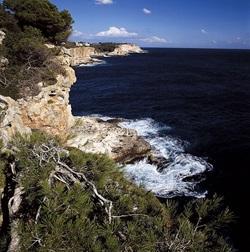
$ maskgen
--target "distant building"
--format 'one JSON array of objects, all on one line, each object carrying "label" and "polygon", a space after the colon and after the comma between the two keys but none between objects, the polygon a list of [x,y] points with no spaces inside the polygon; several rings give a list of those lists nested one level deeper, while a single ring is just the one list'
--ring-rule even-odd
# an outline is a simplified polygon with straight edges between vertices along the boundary
[{"label": "distant building", "polygon": [[77,47],[81,47],[86,46],[84,47],[88,47],[91,45],[87,42],[75,42],[75,43]]}]

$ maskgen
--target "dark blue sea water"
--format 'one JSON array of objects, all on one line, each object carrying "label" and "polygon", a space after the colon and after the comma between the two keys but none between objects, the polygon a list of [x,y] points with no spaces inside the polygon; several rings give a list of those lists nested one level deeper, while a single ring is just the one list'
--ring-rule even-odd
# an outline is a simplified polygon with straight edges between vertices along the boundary
[{"label": "dark blue sea water", "polygon": [[77,82],[72,86],[70,94],[70,101],[74,115],[94,115],[104,118],[122,118],[126,121],[120,126],[134,128],[151,144],[155,156],[168,159],[159,172],[156,166],[150,165],[143,161],[126,167],[127,177],[138,184],[142,183],[159,197],[163,198],[174,197],[202,197],[211,195],[215,192],[225,198],[225,202],[239,218],[238,223],[233,226],[233,237],[236,248],[243,252],[250,232],[249,210],[250,188],[249,182],[250,170],[250,50],[188,49],[145,48],[149,53],[139,54],[131,54],[131,56],[102,58],[103,64],[92,66],[75,67]]}]

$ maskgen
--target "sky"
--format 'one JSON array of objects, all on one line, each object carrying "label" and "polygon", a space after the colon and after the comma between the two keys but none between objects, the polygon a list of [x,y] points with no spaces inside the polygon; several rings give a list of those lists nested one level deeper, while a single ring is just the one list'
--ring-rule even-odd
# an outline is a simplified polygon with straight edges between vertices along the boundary
[{"label": "sky", "polygon": [[60,11],[64,9],[68,10],[74,20],[73,29],[73,33],[69,40],[73,41],[80,41],[92,43],[105,42],[134,43],[142,47],[164,47],[187,48],[225,48],[250,49],[250,0],[50,0],[50,2],[56,5]]}]

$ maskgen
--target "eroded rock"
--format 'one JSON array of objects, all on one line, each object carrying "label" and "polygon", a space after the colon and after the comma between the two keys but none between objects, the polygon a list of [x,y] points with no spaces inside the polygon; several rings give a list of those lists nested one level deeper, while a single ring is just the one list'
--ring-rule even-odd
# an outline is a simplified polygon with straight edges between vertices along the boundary
[{"label": "eroded rock", "polygon": [[86,152],[106,154],[116,161],[120,163],[128,163],[134,161],[134,160],[143,158],[149,155],[150,151],[150,144],[138,135],[136,131],[132,129],[122,128],[113,122],[103,121],[98,118],[83,116],[85,117],[77,117],[76,124],[70,131],[71,138],[67,140],[67,145],[78,148]]}]

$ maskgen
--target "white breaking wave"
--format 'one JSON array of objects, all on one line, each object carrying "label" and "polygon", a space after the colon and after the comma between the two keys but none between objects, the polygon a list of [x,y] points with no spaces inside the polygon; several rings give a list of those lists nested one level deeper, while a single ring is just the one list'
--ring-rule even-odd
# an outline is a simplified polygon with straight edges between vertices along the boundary
[{"label": "white breaking wave", "polygon": [[[149,142],[152,148],[153,155],[159,160],[158,166],[153,164],[148,164],[146,159],[133,164],[126,165],[124,169],[126,177],[130,180],[134,181],[137,185],[143,185],[148,190],[152,191],[156,196],[166,198],[181,196],[204,197],[207,192],[198,191],[197,186],[204,178],[203,173],[212,169],[212,165],[206,162],[203,158],[195,156],[185,152],[185,147],[188,143],[170,136],[166,135],[166,132],[172,129],[165,125],[161,125],[149,118],[145,119],[135,120],[128,120],[119,124],[122,127],[134,129],[147,141]],[[165,132],[164,134],[160,133],[163,131]]]},{"label": "white breaking wave", "polygon": [[105,61],[98,62],[100,61],[96,62],[88,63],[80,64],[79,67],[93,67],[98,65],[107,64],[107,62]]},{"label": "white breaking wave", "polygon": [[[208,193],[205,191],[198,191],[197,186],[204,178],[203,173],[206,171],[210,171],[213,167],[204,158],[195,156],[185,152],[185,148],[189,143],[180,139],[171,136],[166,133],[171,130],[171,127],[158,123],[150,118],[131,120],[120,118],[123,122],[119,123],[119,126],[124,128],[135,129],[139,135],[143,137],[146,141],[150,143],[153,155],[158,160],[158,164],[149,164],[147,159],[142,160],[133,164],[128,164],[123,168],[127,179],[133,182],[139,186],[143,186],[147,190],[152,191],[156,196],[164,198],[170,198],[178,196],[187,196],[200,198],[204,197]],[[99,115],[100,114],[92,114],[91,116],[97,117],[105,121],[115,118],[112,117]]]}]

